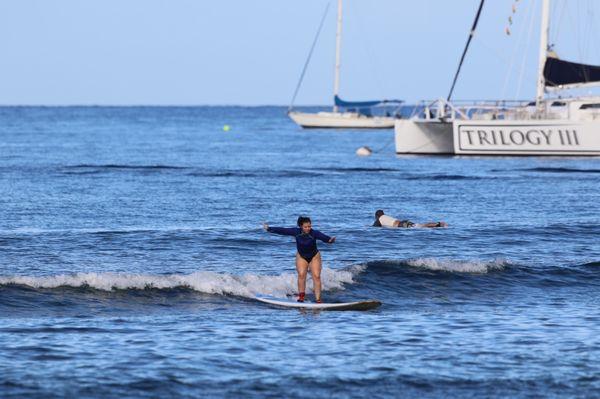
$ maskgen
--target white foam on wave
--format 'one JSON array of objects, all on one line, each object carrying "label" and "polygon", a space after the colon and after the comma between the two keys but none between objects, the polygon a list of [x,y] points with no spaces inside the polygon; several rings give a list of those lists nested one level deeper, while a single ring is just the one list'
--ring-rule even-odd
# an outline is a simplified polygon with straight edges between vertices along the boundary
[{"label": "white foam on wave", "polygon": [[[0,276],[0,285],[15,284],[36,288],[79,287],[87,286],[100,290],[109,291],[117,289],[145,289],[149,288],[164,289],[186,287],[202,293],[224,295],[232,295],[252,298],[257,294],[264,294],[276,296],[290,295],[297,292],[297,282],[295,273],[286,273],[278,275],[258,275],[254,274],[234,275],[205,271],[199,271],[189,274],[151,275],[147,274],[107,273],[86,273],[64,274],[49,276]],[[352,284],[354,276],[363,269],[353,268],[346,270],[336,270],[324,268],[321,277],[323,290],[344,289],[344,284]],[[306,288],[312,288],[312,282],[309,277]]]},{"label": "white foam on wave", "polygon": [[419,258],[409,260],[406,262],[409,266],[422,268],[437,271],[442,271],[464,273],[486,273],[495,270],[501,270],[507,265],[507,261],[501,259],[497,259],[492,261],[464,260],[453,260],[429,258]]},{"label": "white foam on wave", "polygon": [[108,234],[113,233],[134,233],[155,232],[159,233],[180,232],[200,232],[247,231],[249,227],[258,230],[262,230],[262,225],[258,226],[252,224],[247,227],[238,225],[234,226],[188,226],[184,225],[162,226],[154,226],[150,225],[146,226],[141,225],[137,226],[121,227],[117,228],[111,227],[70,228],[61,228],[52,229],[32,227],[21,227],[9,229],[0,229],[0,234],[13,235],[20,235],[63,234],[91,234],[104,233]]},{"label": "white foam on wave", "polygon": [[75,228],[53,229],[49,229],[30,227],[22,227],[11,229],[0,229],[0,234],[5,234],[9,235],[16,234],[34,235],[45,234],[85,234],[108,233],[127,233],[150,232],[189,232],[201,230],[208,230],[205,228],[197,228],[185,226],[160,227],[148,226],[133,226],[131,227],[109,228],[95,227],[97,228]]}]

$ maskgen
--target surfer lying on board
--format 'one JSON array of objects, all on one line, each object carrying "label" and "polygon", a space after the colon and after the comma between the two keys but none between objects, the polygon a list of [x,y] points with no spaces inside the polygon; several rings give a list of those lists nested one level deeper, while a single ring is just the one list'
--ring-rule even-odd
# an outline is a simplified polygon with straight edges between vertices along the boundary
[{"label": "surfer lying on board", "polygon": [[296,261],[296,267],[298,274],[298,289],[299,293],[298,302],[304,302],[307,272],[310,269],[313,281],[315,298],[317,303],[321,303],[321,281],[320,277],[321,273],[322,265],[321,255],[317,248],[317,239],[330,244],[334,243],[337,238],[327,236],[319,231],[312,229],[311,219],[309,217],[299,216],[297,222],[298,227],[293,228],[271,227],[264,222],[263,227],[267,232],[283,235],[295,236],[297,246]]},{"label": "surfer lying on board", "polygon": [[446,227],[449,225],[447,223],[442,221],[438,222],[416,223],[409,220],[399,220],[384,214],[384,210],[377,210],[375,213],[375,220],[373,226],[376,227],[399,228],[407,228],[417,227],[433,228]]}]

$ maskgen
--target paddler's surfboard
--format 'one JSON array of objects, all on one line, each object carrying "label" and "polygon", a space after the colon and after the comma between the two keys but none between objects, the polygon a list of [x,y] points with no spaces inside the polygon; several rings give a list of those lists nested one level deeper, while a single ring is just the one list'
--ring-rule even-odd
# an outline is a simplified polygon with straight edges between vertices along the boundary
[{"label": "paddler's surfboard", "polygon": [[305,301],[306,302],[299,302],[294,298],[289,299],[287,298],[277,298],[266,295],[256,295],[256,299],[259,301],[270,305],[289,308],[294,308],[314,310],[330,310],[334,311],[359,310],[368,310],[376,308],[380,306],[381,302],[374,300],[340,303],[317,303]]}]

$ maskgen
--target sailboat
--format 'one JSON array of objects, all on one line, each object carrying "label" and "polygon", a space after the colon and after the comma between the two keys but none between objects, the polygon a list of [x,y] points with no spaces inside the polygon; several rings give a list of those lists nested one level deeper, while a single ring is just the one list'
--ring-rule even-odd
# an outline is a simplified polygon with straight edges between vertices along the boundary
[{"label": "sailboat", "polygon": [[[600,85],[600,67],[562,60],[548,47],[550,0],[542,0],[540,45],[536,97],[535,101],[515,104],[504,101],[463,104],[451,101],[452,88],[447,98],[423,103],[417,108],[421,111],[412,118],[395,121],[396,154],[449,154],[472,155],[544,155],[561,156],[584,155],[600,155],[600,96],[578,96],[567,98],[546,97],[546,93],[576,88],[585,88]],[[476,26],[483,4],[482,0],[459,66],[459,70]],[[458,70],[453,85],[458,75]]]},{"label": "sailboat", "polygon": [[325,14],[321,23],[302,74],[287,115],[296,123],[304,128],[365,128],[369,129],[380,128],[393,128],[397,118],[386,109],[384,115],[378,115],[373,112],[376,107],[397,107],[403,102],[399,100],[365,101],[359,102],[344,101],[339,97],[341,62],[342,16],[342,0],[338,0],[337,9],[336,48],[333,94],[334,102],[332,111],[328,112],[324,111],[315,113],[294,111],[293,102],[296,96],[313,49],[319,34]]}]

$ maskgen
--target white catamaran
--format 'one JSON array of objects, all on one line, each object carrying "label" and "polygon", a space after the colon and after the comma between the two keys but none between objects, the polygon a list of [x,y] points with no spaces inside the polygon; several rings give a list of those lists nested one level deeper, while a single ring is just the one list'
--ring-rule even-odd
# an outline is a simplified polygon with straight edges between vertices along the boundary
[{"label": "white catamaran", "polygon": [[[396,152],[400,154],[449,154],[472,155],[600,155],[600,96],[561,98],[545,98],[545,92],[595,86],[600,83],[600,67],[561,60],[549,49],[548,42],[550,0],[542,0],[541,35],[536,98],[535,102],[513,104],[505,101],[464,104],[450,102],[452,88],[448,98],[420,104],[418,115],[409,119],[397,120],[395,124],[395,136]],[[483,4],[482,0],[464,53],[463,59],[476,26]]]},{"label": "white catamaran", "polygon": [[372,111],[377,107],[399,106],[402,102],[398,100],[351,102],[342,100],[339,96],[341,59],[342,17],[342,0],[338,0],[337,10],[336,48],[335,63],[334,86],[333,96],[335,101],[332,112],[301,112],[293,110],[293,103],[295,99],[324,20],[325,14],[323,17],[308,58],[302,73],[288,112],[289,117],[303,128],[366,128],[370,129],[377,128],[393,128],[396,117],[386,110],[384,115],[377,115]]}]

